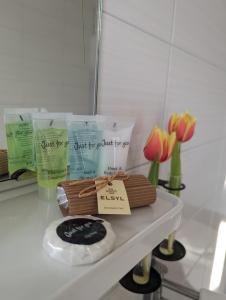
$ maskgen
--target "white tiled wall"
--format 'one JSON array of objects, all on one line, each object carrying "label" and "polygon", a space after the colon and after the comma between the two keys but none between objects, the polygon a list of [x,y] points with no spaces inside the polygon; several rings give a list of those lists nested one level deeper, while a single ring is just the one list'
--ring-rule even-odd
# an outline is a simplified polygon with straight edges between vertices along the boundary
[{"label": "white tiled wall", "polygon": [[[45,107],[51,111],[70,111],[80,114],[85,114],[92,113],[93,107],[93,90],[90,66],[94,59],[95,55],[95,27],[97,0],[0,0],[0,148],[4,147],[3,120],[3,107]],[[92,49],[92,55],[90,49]]]},{"label": "white tiled wall", "polygon": [[[224,196],[224,181],[226,173],[225,155],[226,125],[226,2],[221,0],[138,0],[104,0],[103,29],[100,56],[98,109],[100,113],[131,117],[136,118],[136,126],[134,131],[128,164],[128,168],[134,168],[134,172],[148,174],[148,165],[143,156],[143,147],[148,134],[155,124],[166,127],[169,116],[174,111],[179,113],[187,110],[198,118],[196,133],[191,141],[183,145],[182,162],[183,179],[187,186],[181,197],[185,204],[182,225],[177,237],[185,244],[188,251],[187,258],[177,263],[169,264],[169,277],[196,288],[204,286],[208,288],[212,263],[210,259],[213,255],[219,221],[226,212],[223,202]],[[169,170],[167,162],[162,168],[161,175],[167,178]],[[200,275],[201,269],[205,274],[205,278],[195,280]]]}]

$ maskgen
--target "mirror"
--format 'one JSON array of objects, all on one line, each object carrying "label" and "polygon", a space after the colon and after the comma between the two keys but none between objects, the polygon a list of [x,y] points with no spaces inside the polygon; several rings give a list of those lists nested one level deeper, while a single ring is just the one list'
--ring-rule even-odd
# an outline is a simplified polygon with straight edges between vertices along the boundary
[{"label": "mirror", "polygon": [[34,178],[20,181],[20,177],[13,179],[7,175],[7,162],[5,154],[6,142],[3,113],[4,108],[42,107],[51,112],[72,112],[76,114],[93,114],[96,110],[96,96],[100,21],[101,13],[101,0],[23,0],[11,1],[5,0],[0,3],[0,191],[7,189],[34,182]]}]

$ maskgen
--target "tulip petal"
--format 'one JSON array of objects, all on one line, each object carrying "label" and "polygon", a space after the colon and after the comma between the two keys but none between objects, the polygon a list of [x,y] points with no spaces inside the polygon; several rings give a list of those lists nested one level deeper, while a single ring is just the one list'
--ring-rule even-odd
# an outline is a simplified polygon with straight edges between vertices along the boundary
[{"label": "tulip petal", "polygon": [[149,143],[155,131],[156,127],[152,129],[151,133],[150,133],[146,142],[145,146]]},{"label": "tulip petal", "polygon": [[163,131],[162,132],[162,152],[160,157],[159,155],[159,161],[162,162],[166,160],[167,160],[168,156],[168,136],[167,132]]},{"label": "tulip petal", "polygon": [[196,124],[196,119],[194,118],[188,123],[190,124],[188,124],[183,137],[182,142],[185,142],[191,139],[194,133],[195,128]]},{"label": "tulip petal", "polygon": [[175,129],[175,127],[177,119],[177,114],[175,113],[173,113],[170,118],[169,122],[168,123],[168,132],[170,133],[174,131]]},{"label": "tulip petal", "polygon": [[186,111],[183,115],[184,121],[185,119],[186,124],[189,124],[191,122],[192,118],[192,116],[187,112]]},{"label": "tulip petal", "polygon": [[185,119],[181,116],[178,120],[176,126],[176,131],[177,139],[178,141],[182,141],[184,134],[184,133],[186,129],[186,123]]},{"label": "tulip petal", "polygon": [[151,133],[148,139],[144,149],[144,155],[146,159],[152,161],[156,159],[156,156],[158,160],[162,152],[162,145],[161,130],[158,128],[154,128]]}]

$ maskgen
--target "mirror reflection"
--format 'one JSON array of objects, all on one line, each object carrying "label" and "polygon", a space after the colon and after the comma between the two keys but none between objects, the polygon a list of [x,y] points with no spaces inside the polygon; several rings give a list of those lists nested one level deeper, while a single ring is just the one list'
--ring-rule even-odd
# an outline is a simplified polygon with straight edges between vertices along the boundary
[{"label": "mirror reflection", "polygon": [[38,0],[15,0],[9,2],[3,1],[5,5],[1,4],[0,33],[0,191],[4,190],[15,186],[15,179],[18,183],[16,186],[27,184],[35,181],[32,175],[22,170],[9,175],[7,153],[5,110],[35,108],[50,112],[69,112],[77,114],[91,114],[95,113],[96,74],[97,70],[98,28],[100,13],[100,0],[50,0],[46,1]]}]

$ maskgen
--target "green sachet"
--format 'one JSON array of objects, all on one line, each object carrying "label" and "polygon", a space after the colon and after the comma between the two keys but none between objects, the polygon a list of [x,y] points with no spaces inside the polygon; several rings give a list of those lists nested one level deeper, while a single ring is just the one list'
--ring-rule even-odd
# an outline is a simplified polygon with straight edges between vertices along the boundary
[{"label": "green sachet", "polygon": [[55,187],[61,181],[65,180],[67,175],[68,148],[68,134],[67,129],[63,128],[58,128],[48,127],[50,128],[38,129],[35,132],[35,139],[36,157],[37,171],[37,175],[39,186],[44,188]]},{"label": "green sachet", "polygon": [[34,171],[35,169],[34,160],[33,137],[33,127],[31,121],[17,121],[19,122],[7,123],[6,126],[7,145],[8,151],[8,164],[9,172],[11,175],[17,171],[23,169]]},{"label": "green sachet", "polygon": [[[35,155],[34,142],[34,131],[32,119],[32,114],[41,111],[47,111],[43,108],[4,108],[4,119],[6,134],[7,141],[8,161],[8,167],[11,178],[17,178],[21,174],[27,171],[36,171]],[[36,175],[34,173],[32,176]]]}]

